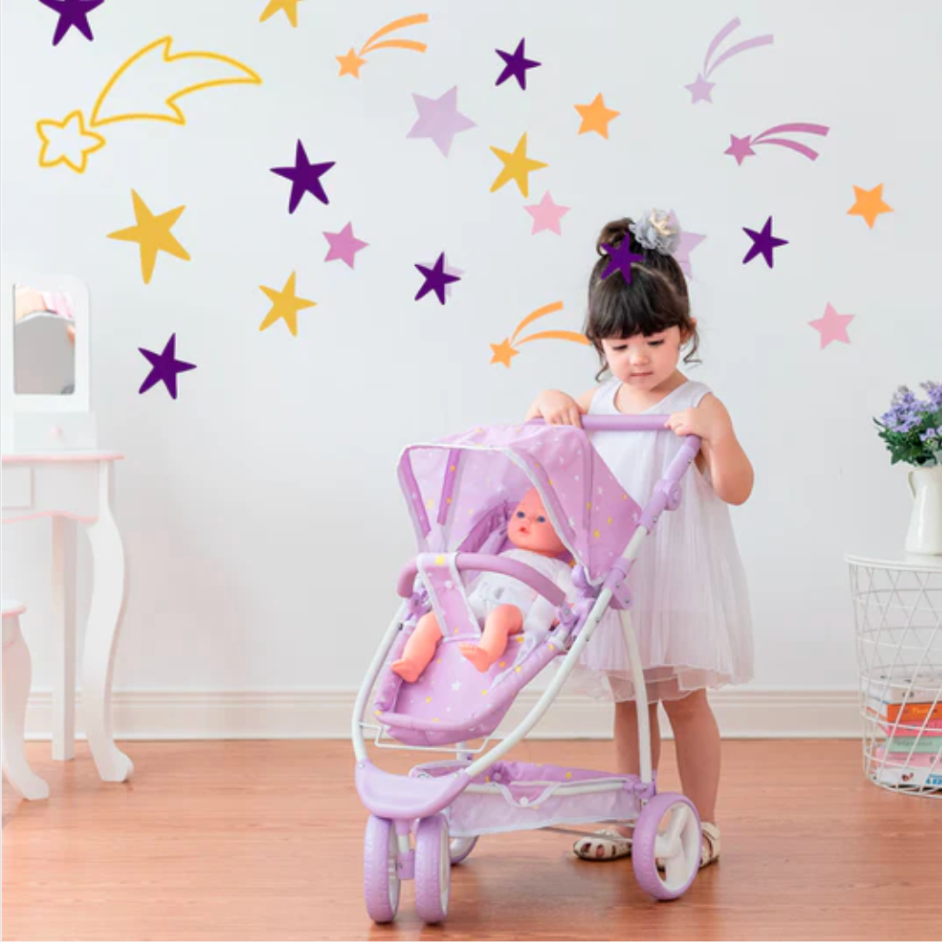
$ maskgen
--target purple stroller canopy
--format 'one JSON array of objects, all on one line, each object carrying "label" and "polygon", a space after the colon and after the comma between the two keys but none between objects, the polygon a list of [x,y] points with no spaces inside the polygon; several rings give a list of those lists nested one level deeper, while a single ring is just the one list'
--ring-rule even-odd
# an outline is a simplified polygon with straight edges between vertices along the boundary
[{"label": "purple stroller canopy", "polygon": [[482,548],[490,535],[531,487],[536,487],[559,536],[576,561],[583,566],[590,582],[598,585],[627,544],[640,519],[640,507],[621,486],[593,448],[585,432],[573,426],[524,425],[481,427],[431,443],[406,447],[399,462],[399,479],[410,511],[421,552],[498,551],[496,546]]}]

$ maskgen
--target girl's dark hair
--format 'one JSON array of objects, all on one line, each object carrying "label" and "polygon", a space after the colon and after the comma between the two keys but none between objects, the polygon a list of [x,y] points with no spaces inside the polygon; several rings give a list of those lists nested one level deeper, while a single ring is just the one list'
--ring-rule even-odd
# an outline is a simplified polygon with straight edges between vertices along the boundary
[{"label": "girl's dark hair", "polygon": [[[684,357],[684,363],[699,362],[695,359],[699,344],[699,337],[691,315],[686,280],[678,262],[671,256],[643,246],[629,229],[630,217],[607,223],[598,237],[596,248],[599,258],[593,268],[589,281],[587,314],[584,333],[599,354],[602,367],[595,379],[600,380],[608,368],[600,341],[611,338],[626,339],[638,334],[649,336],[676,326],[687,339],[690,348]],[[602,275],[611,260],[602,245],[617,246],[627,238],[631,252],[643,256],[643,261],[632,264],[630,283],[625,281],[621,271],[615,271],[603,280]]]}]

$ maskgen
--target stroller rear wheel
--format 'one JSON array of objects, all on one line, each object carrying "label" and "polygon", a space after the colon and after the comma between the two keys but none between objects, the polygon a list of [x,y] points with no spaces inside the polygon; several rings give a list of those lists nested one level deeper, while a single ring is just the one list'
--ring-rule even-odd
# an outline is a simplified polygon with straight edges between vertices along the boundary
[{"label": "stroller rear wheel", "polygon": [[397,834],[391,821],[371,815],[367,823],[364,848],[364,894],[368,914],[375,923],[389,923],[396,917],[400,898],[400,882],[398,871]]},{"label": "stroller rear wheel", "polygon": [[[656,794],[642,809],[633,831],[632,858],[636,877],[640,886],[657,899],[669,900],[679,898],[691,885],[699,869],[702,837],[699,816],[693,803],[683,795],[674,793]],[[663,867],[663,874],[658,867],[659,861]]]},{"label": "stroller rear wheel", "polygon": [[450,842],[450,861],[453,866],[464,861],[472,852],[478,841],[478,836],[471,837],[462,837],[452,838]]},{"label": "stroller rear wheel", "polygon": [[450,891],[451,869],[450,843],[447,822],[441,814],[422,819],[417,825],[415,842],[415,897],[417,914],[427,923],[441,922],[447,915]]}]

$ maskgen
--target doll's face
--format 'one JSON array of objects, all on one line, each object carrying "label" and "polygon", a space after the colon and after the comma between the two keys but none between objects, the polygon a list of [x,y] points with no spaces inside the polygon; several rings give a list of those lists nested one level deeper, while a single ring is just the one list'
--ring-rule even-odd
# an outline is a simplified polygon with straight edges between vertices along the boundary
[{"label": "doll's face", "polygon": [[531,489],[524,497],[515,509],[508,525],[508,538],[516,547],[551,556],[558,556],[565,552],[565,547],[553,527],[542,503],[535,489]]}]

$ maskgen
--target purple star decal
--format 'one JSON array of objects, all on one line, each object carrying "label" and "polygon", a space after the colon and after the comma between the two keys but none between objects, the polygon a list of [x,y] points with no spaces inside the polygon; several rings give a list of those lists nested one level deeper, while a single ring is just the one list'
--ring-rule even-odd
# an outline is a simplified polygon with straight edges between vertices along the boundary
[{"label": "purple star decal", "polygon": [[631,283],[631,266],[633,262],[640,262],[644,260],[644,255],[631,253],[629,240],[626,236],[616,248],[606,243],[602,246],[610,258],[609,264],[601,275],[602,280],[606,279],[616,271],[621,271],[626,283]]},{"label": "purple star decal", "polygon": [[700,101],[705,101],[712,103],[711,93],[715,83],[708,81],[702,74],[698,74],[697,79],[692,83],[684,86],[691,94],[692,99],[691,103],[695,104]]},{"label": "purple star decal", "polygon": [[445,304],[445,290],[447,285],[461,280],[458,276],[447,274],[445,270],[445,256],[443,251],[432,268],[418,264],[414,265],[422,274],[425,280],[415,297],[416,302],[433,290],[441,303]]},{"label": "purple star decal", "polygon": [[169,340],[160,354],[142,348],[138,350],[150,363],[152,368],[139,390],[139,394],[143,394],[159,382],[163,382],[173,399],[177,399],[177,374],[183,372],[195,369],[196,365],[175,359],[175,332]]},{"label": "purple star decal", "polygon": [[499,49],[494,51],[505,61],[505,66],[496,82],[497,87],[512,77],[516,78],[521,89],[526,89],[527,69],[538,67],[542,64],[534,60],[527,59],[524,54],[525,38],[522,38],[513,53],[508,53]]},{"label": "purple star decal", "polygon": [[289,213],[294,213],[305,193],[310,193],[324,204],[329,204],[329,200],[319,179],[334,166],[336,162],[328,162],[312,164],[308,159],[303,144],[299,138],[297,142],[295,164],[291,167],[281,167],[271,168],[271,172],[288,179],[292,181],[292,186],[289,204]]},{"label": "purple star decal", "polygon": [[788,244],[788,240],[780,239],[772,235],[772,218],[770,215],[760,232],[743,227],[745,233],[754,241],[743,261],[745,265],[759,254],[763,256],[769,268],[773,268],[773,249],[779,246]]},{"label": "purple star decal", "polygon": [[87,19],[87,14],[103,4],[105,0],[39,0],[43,5],[55,11],[59,17],[53,39],[53,46],[58,45],[70,28],[74,26],[90,41],[95,40]]}]

